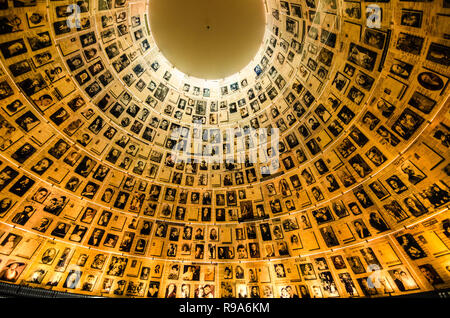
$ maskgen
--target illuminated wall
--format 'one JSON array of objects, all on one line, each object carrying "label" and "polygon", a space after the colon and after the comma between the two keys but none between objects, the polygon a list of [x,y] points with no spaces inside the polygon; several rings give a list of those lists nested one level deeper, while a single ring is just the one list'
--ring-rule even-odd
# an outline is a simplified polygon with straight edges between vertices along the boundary
[{"label": "illuminated wall", "polygon": [[[79,1],[0,0],[0,273],[0,281],[74,293],[112,297],[381,297],[449,288],[450,282],[449,156],[450,128],[448,95],[449,65],[450,3],[445,0],[423,2],[405,1],[265,1],[267,24],[263,43],[255,57],[242,71],[224,79],[211,81],[190,77],[173,67],[157,48],[149,27],[147,0]],[[269,146],[273,136],[262,136],[270,128],[279,129],[278,147]],[[201,162],[177,161],[177,150],[183,150]],[[219,152],[225,160],[213,159]]]}]

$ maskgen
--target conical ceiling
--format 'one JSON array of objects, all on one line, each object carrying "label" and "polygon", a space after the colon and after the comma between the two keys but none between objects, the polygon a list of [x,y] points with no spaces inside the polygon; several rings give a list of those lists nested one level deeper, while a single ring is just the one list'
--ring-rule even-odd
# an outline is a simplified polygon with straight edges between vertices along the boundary
[{"label": "conical ceiling", "polygon": [[185,298],[235,297],[272,298],[385,297],[446,289],[450,283],[449,154],[449,5],[447,1],[274,1],[207,1],[170,1],[122,0],[76,1],[0,0],[0,282],[91,296]]}]

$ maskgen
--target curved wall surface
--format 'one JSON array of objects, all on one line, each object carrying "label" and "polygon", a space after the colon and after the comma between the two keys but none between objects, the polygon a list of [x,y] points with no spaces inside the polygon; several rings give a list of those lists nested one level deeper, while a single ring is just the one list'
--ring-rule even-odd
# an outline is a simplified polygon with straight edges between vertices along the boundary
[{"label": "curved wall surface", "polygon": [[263,40],[254,58],[240,71],[223,79],[209,80],[185,75],[165,57],[152,36],[149,1],[104,0],[80,1],[0,0],[0,281],[61,292],[110,297],[213,298],[241,297],[258,298],[385,297],[429,292],[450,287],[449,149],[450,121],[448,100],[450,7],[449,1],[344,1],[340,0],[264,1],[266,22]]}]

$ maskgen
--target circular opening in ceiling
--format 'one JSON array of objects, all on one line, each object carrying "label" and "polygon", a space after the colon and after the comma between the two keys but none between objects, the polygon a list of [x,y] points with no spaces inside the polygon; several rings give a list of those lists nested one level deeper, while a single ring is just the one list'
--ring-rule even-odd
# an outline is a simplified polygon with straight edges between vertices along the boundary
[{"label": "circular opening in ceiling", "polygon": [[150,22],[152,33],[157,45],[165,57],[178,69],[188,75],[204,79],[221,79],[241,71],[255,56],[262,43],[265,30],[265,16],[263,0],[151,0],[149,7]]}]

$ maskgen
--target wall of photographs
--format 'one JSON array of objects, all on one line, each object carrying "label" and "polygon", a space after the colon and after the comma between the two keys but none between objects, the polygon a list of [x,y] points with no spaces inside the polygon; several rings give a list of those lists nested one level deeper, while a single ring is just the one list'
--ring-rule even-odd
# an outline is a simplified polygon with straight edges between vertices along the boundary
[{"label": "wall of photographs", "polygon": [[[267,27],[263,45],[248,66],[238,74],[213,82],[187,76],[172,66],[158,50],[149,27],[147,1],[105,0],[0,0],[0,281],[86,295],[114,297],[243,297],[260,298],[381,297],[449,288],[450,282],[449,154],[450,120],[448,97],[450,3],[446,0],[422,1],[379,0],[375,1],[314,0],[266,1]],[[280,128],[279,149],[268,147],[255,161],[250,158],[256,145],[251,128]],[[240,164],[227,161],[188,163],[175,160],[172,148],[181,145],[193,156],[216,153],[243,158]],[[243,144],[225,133],[230,128],[241,128]]]}]

